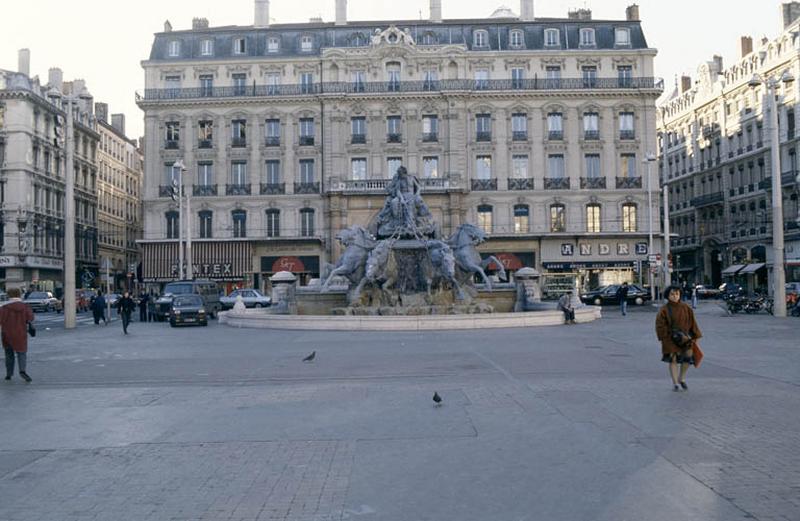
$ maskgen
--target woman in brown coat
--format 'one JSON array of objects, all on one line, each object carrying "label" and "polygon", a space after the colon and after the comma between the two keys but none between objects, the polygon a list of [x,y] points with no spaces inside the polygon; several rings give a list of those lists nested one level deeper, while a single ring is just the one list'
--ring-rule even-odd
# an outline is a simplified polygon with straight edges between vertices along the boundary
[{"label": "woman in brown coat", "polygon": [[26,371],[27,339],[27,327],[29,322],[33,322],[34,316],[30,307],[22,302],[20,298],[21,293],[18,288],[10,288],[8,292],[9,302],[0,308],[0,328],[2,328],[2,344],[5,352],[6,372],[5,380],[10,380],[14,371],[15,353],[18,364],[20,376],[27,382],[32,382],[31,378]]},{"label": "woman in brown coat", "polygon": [[[672,286],[667,289],[667,302],[659,311],[656,318],[656,333],[662,349],[662,361],[669,363],[669,369],[674,391],[689,390],[686,381],[686,375],[690,365],[695,365],[693,353],[693,347],[702,334],[697,324],[694,313],[690,306],[681,300],[681,289],[677,286]],[[676,329],[688,335],[686,342],[680,345],[673,340],[673,333]],[[680,363],[680,370],[677,368]]]}]

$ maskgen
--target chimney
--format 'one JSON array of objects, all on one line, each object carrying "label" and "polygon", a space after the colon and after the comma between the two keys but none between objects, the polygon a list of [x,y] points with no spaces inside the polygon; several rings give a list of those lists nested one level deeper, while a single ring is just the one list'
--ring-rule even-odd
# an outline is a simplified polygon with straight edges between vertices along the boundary
[{"label": "chimney", "polygon": [[433,22],[438,23],[442,22],[442,0],[430,0],[430,21]]},{"label": "chimney", "polygon": [[752,37],[748,36],[742,36],[740,39],[740,57],[744,57],[753,52],[753,42]]},{"label": "chimney", "polygon": [[25,76],[30,77],[30,50],[26,48],[27,49],[20,49],[18,52],[18,72],[25,75]]},{"label": "chimney", "polygon": [[592,20],[592,11],[586,8],[582,8],[568,12],[568,19],[573,20]]},{"label": "chimney", "polygon": [[254,27],[268,27],[270,22],[269,15],[269,0],[255,0],[255,12]]},{"label": "chimney", "polygon": [[782,13],[783,29],[787,28],[790,26],[800,18],[800,2],[792,1],[794,2],[790,2],[782,4],[781,9]]},{"label": "chimney", "polygon": [[109,107],[107,103],[99,102],[95,104],[95,112],[98,120],[103,122],[108,123]]},{"label": "chimney", "polygon": [[722,74],[724,70],[724,64],[722,56],[718,55],[714,55],[712,59],[712,60],[714,64],[714,68],[717,74]]},{"label": "chimney", "polygon": [[192,30],[205,30],[209,28],[209,22],[207,18],[193,18],[192,23]]},{"label": "chimney", "polygon": [[335,25],[346,25],[347,21],[347,0],[336,0]]},{"label": "chimney", "polygon": [[164,31],[165,33],[172,32],[172,26],[168,19],[166,20],[164,24]]},{"label": "chimney", "polygon": [[125,135],[125,114],[111,114],[111,126],[121,133],[121,134]]},{"label": "chimney", "polygon": [[626,8],[626,21],[640,21],[640,16],[639,7],[637,4],[633,4]]},{"label": "chimney", "polygon": [[63,71],[59,68],[50,68],[48,72],[48,82],[51,87],[55,87],[59,92],[62,92],[63,86]]},{"label": "chimney", "polygon": [[534,0],[521,0],[520,5],[520,20],[525,21],[534,21]]},{"label": "chimney", "polygon": [[682,94],[692,89],[692,80],[690,76],[685,75],[681,77],[680,88],[680,93]]}]

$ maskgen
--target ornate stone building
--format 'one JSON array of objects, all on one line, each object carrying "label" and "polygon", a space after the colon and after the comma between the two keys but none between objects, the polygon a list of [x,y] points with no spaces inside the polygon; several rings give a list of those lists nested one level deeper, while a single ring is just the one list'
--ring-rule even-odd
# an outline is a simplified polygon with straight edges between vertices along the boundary
[{"label": "ornate stone building", "polygon": [[[577,276],[586,285],[640,279],[637,270],[648,257],[648,185],[657,195],[658,183],[645,181],[645,156],[655,149],[655,102],[663,87],[653,76],[654,50],[646,44],[635,5],[618,21],[594,21],[589,10],[578,10],[561,19],[534,19],[532,0],[521,1],[521,17],[504,8],[483,20],[442,20],[440,1],[432,0],[430,20],[353,22],[346,19],[346,0],[337,0],[336,21],[270,25],[268,0],[258,0],[254,26],[209,28],[207,20],[195,19],[192,30],[174,31],[169,24],[156,36],[149,59],[143,62],[147,87],[137,100],[145,113],[144,276],[149,281],[165,281],[177,275],[177,208],[169,195],[176,159],[185,161],[184,188],[192,194],[192,229],[195,275],[263,287],[266,276],[287,268],[306,281],[339,255],[335,232],[354,223],[372,227],[385,195],[384,187],[401,163],[420,179],[425,199],[446,235],[465,220],[480,224],[491,236],[482,251],[499,256],[511,271],[527,264],[543,271],[554,294],[573,285]],[[654,232],[658,234],[657,201],[654,197]]]},{"label": "ornate stone building", "polygon": [[36,287],[58,293],[63,287],[65,160],[66,109],[65,95],[81,95],[75,106],[75,156],[76,266],[78,281],[85,275],[93,281],[97,272],[96,160],[99,137],[93,112],[92,100],[82,79],[64,83],[61,69],[50,69],[48,84],[42,85],[37,77],[31,78],[29,50],[20,51],[19,72],[0,71],[0,189],[2,254],[0,258],[0,276],[6,287]]},{"label": "ornate stone building", "polygon": [[[727,68],[719,55],[700,65],[694,83],[690,77],[683,77],[670,97],[659,105],[658,120],[661,179],[669,188],[670,231],[674,235],[671,244],[676,279],[715,285],[734,280],[753,290],[768,288],[772,264],[772,193],[769,132],[765,114],[765,85],[749,86],[750,80],[756,75],[763,79],[780,77],[787,70],[800,79],[800,2],[782,4],[783,29],[775,40],[763,39],[754,46],[751,37],[741,37],[739,58]],[[785,237],[786,241],[787,281],[800,280],[800,232],[798,228],[797,151],[796,110],[800,94],[800,80],[789,83],[778,82],[778,107]]]},{"label": "ornate stone building", "polygon": [[143,170],[143,155],[136,142],[125,136],[125,119],[123,114],[113,114],[109,119],[108,106],[102,103],[96,103],[96,110],[100,140],[98,155],[98,219],[99,235],[98,240],[101,271],[105,272],[105,263],[109,262],[109,274],[112,278],[111,287],[117,289],[132,289],[135,282],[139,260],[137,240],[141,239],[142,231],[142,220],[141,197]]}]

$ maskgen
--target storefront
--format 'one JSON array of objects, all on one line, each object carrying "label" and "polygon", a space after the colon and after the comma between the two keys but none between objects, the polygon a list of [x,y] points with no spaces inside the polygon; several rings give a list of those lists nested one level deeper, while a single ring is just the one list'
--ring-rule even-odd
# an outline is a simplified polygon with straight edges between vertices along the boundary
[{"label": "storefront", "polygon": [[[535,252],[529,251],[504,251],[495,253],[489,253],[479,252],[483,260],[493,256],[502,264],[509,281],[513,281],[513,275],[516,271],[525,267],[535,268]],[[487,265],[487,270],[492,271],[496,271],[498,267],[493,260]]]},{"label": "storefront", "polygon": [[311,279],[320,277],[320,256],[299,255],[301,256],[261,256],[261,266],[262,290],[269,291],[268,283],[271,276],[281,271],[287,271],[292,273],[297,277],[299,285],[303,286],[307,285]]}]

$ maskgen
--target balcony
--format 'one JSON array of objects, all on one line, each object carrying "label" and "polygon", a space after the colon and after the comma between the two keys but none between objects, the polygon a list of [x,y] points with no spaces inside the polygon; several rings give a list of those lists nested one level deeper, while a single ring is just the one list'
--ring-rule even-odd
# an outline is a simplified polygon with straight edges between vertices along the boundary
[{"label": "balcony", "polygon": [[300,183],[294,182],[294,194],[318,194],[320,191],[320,183]]},{"label": "balcony", "polygon": [[599,140],[599,131],[597,130],[586,130],[584,133],[584,139],[587,140],[593,141],[595,140]]},{"label": "balcony", "polygon": [[691,205],[696,208],[698,208],[715,204],[722,203],[724,200],[724,192],[717,192],[715,193],[702,195],[694,198],[691,201]]},{"label": "balcony", "polygon": [[177,140],[166,140],[165,143],[164,148],[168,150],[175,150],[179,149],[179,141]]},{"label": "balcony", "polygon": [[[782,173],[781,178],[781,182],[783,187],[790,186],[796,183],[797,172],[790,171]],[[766,190],[771,190],[772,184],[772,180],[770,176],[758,183],[759,189]]]},{"label": "balcony", "polygon": [[544,190],[566,190],[570,189],[570,179],[565,177],[544,177]]},{"label": "balcony", "polygon": [[422,138],[422,142],[427,143],[438,142],[438,133],[434,132],[429,132],[431,133],[423,133]]},{"label": "balcony", "polygon": [[400,133],[388,133],[387,136],[387,143],[401,143],[402,141],[402,134]]},{"label": "balcony", "polygon": [[159,188],[158,196],[161,197],[172,197],[172,186],[170,185],[160,185]]},{"label": "balcony", "polygon": [[265,139],[265,146],[270,147],[275,147],[280,146],[280,137],[278,136],[267,136]]},{"label": "balcony", "polygon": [[[338,183],[329,189],[333,192],[385,194],[387,185],[392,179],[368,179],[366,180],[345,180]],[[442,177],[418,178],[423,192],[439,192],[458,189],[458,182],[448,176]]]},{"label": "balcony", "polygon": [[476,141],[479,142],[490,142],[492,138],[492,133],[490,132],[483,131],[479,131],[477,132],[476,133]]},{"label": "balcony", "polygon": [[302,146],[314,146],[315,142],[315,137],[313,136],[301,135],[299,139],[299,145]]},{"label": "balcony", "polygon": [[497,191],[497,179],[472,179],[471,182],[471,191]]},{"label": "balcony", "polygon": [[621,130],[620,133],[619,138],[622,140],[631,140],[635,139],[635,131],[631,130]]},{"label": "balcony", "polygon": [[563,140],[563,131],[549,131],[548,134],[548,140],[554,141],[558,141]]},{"label": "balcony", "polygon": [[201,149],[209,149],[213,148],[213,141],[210,139],[202,139],[198,140],[198,148]]},{"label": "balcony", "polygon": [[462,79],[430,81],[369,82],[331,82],[307,84],[273,85],[259,85],[247,87],[243,93],[234,86],[218,87],[146,89],[143,94],[136,94],[137,103],[164,101],[189,100],[202,98],[259,97],[305,97],[320,94],[381,93],[393,92],[402,93],[482,91],[510,91],[515,90],[538,91],[630,89],[663,90],[663,80],[659,78],[649,77],[627,79],[613,78],[598,78],[590,85],[586,85],[582,78],[549,79],[545,78],[493,80],[478,80]]},{"label": "balcony", "polygon": [[251,184],[226,184],[226,195],[251,195]]},{"label": "balcony", "polygon": [[517,191],[534,190],[534,180],[529,178],[510,178],[506,181],[508,182],[507,187],[508,191]]},{"label": "balcony", "polygon": [[580,189],[605,189],[607,185],[605,177],[581,177],[580,182]]},{"label": "balcony", "polygon": [[243,148],[247,145],[245,137],[233,137],[231,141],[231,146],[235,148]]},{"label": "balcony", "polygon": [[362,133],[360,134],[352,134],[351,137],[351,144],[365,144],[366,142],[366,135]]},{"label": "balcony", "polygon": [[280,195],[285,194],[285,183],[260,183],[260,195]]},{"label": "balcony", "polygon": [[528,139],[528,135],[527,131],[516,131],[512,132],[512,140],[515,141],[527,141]]},{"label": "balcony", "polygon": [[207,184],[209,185],[193,185],[193,196],[199,197],[206,196],[217,196],[218,194],[217,185]]},{"label": "balcony", "polygon": [[616,177],[616,189],[642,189],[642,178],[637,176],[635,177]]}]

